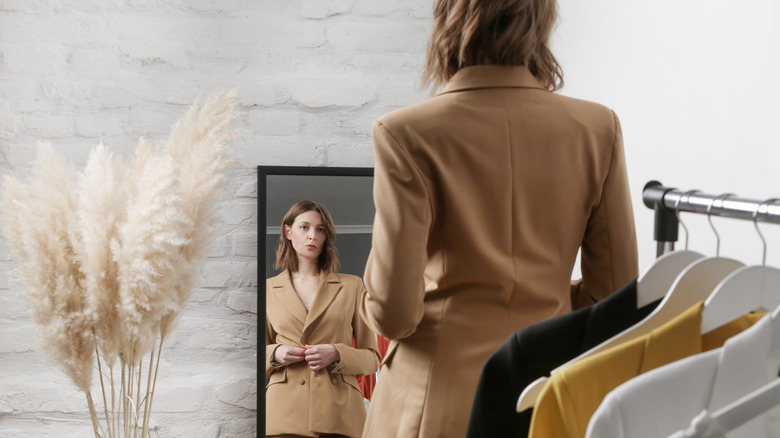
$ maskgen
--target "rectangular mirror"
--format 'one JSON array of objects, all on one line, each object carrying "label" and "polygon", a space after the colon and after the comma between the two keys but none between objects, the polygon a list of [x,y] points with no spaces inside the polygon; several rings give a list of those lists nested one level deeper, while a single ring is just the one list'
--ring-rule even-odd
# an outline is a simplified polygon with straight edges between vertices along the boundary
[{"label": "rectangular mirror", "polygon": [[[287,210],[298,201],[307,199],[321,202],[329,210],[336,226],[336,246],[341,264],[340,272],[362,277],[371,245],[371,235],[374,215],[373,192],[373,168],[341,167],[314,167],[258,166],[258,221],[258,252],[257,256],[258,276],[258,336],[265,338],[266,295],[264,279],[277,275],[278,271],[273,268],[282,219]],[[263,388],[258,388],[258,436],[265,436],[265,379],[259,379],[259,375],[265,375],[265,348],[260,346],[258,341],[258,380],[263,382]]]}]

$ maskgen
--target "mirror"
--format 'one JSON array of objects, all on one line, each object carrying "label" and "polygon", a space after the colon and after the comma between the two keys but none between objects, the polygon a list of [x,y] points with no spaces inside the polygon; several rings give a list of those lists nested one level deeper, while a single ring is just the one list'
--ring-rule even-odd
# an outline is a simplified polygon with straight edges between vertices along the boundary
[{"label": "mirror", "polygon": [[[362,277],[371,245],[371,235],[374,215],[373,192],[373,168],[341,167],[314,167],[258,166],[258,194],[257,198],[258,248],[257,260],[258,272],[258,337],[265,337],[265,325],[266,303],[265,279],[277,275],[279,271],[273,268],[282,219],[287,210],[296,202],[306,199],[315,200],[325,205],[334,220],[337,236],[335,243],[341,264],[340,272],[356,275]],[[262,388],[258,388],[258,436],[265,436],[265,383]],[[265,373],[265,348],[258,343],[258,378]]]}]

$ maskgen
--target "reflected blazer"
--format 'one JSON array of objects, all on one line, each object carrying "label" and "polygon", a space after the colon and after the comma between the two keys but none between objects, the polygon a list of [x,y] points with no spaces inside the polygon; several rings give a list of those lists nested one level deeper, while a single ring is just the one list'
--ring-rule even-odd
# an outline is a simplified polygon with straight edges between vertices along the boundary
[{"label": "reflected blazer", "polygon": [[[341,434],[350,437],[361,437],[366,414],[362,393],[355,375],[367,375],[377,371],[380,361],[375,334],[368,328],[357,312],[365,289],[361,278],[346,274],[321,272],[319,288],[308,313],[293,287],[289,271],[285,271],[275,277],[267,279],[266,286],[267,311],[266,318],[266,376],[268,380],[266,391],[266,431],[267,435],[290,434],[306,436],[317,436],[312,432]],[[304,348],[305,344],[334,344],[342,357],[337,364],[315,372],[309,369],[305,361],[284,367],[272,365],[271,360],[277,347],[282,344]],[[356,348],[350,346],[354,335]]]},{"label": "reflected blazer", "polygon": [[[364,437],[464,437],[482,365],[510,334],[523,327],[598,301],[638,277],[635,230],[620,127],[616,115],[604,106],[555,94],[543,88],[525,66],[469,66],[457,72],[438,96],[382,116],[373,125],[375,161],[374,198],[376,210],[371,249],[364,276],[368,292],[360,311],[369,326],[391,341],[372,401]],[[582,282],[571,288],[572,271],[581,246]]]}]

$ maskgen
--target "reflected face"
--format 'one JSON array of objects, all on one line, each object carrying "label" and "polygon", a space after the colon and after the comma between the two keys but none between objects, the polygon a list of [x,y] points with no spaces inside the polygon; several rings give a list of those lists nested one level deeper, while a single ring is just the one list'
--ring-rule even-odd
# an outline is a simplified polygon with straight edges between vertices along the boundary
[{"label": "reflected face", "polygon": [[316,264],[326,242],[326,230],[320,213],[316,211],[307,211],[297,216],[291,227],[285,224],[285,236],[291,243],[299,258],[309,259]]}]

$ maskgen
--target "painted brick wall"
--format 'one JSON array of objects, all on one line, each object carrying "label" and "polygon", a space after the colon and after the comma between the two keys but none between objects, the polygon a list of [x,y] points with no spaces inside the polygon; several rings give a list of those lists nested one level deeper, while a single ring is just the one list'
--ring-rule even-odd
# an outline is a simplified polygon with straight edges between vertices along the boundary
[{"label": "painted brick wall", "polygon": [[[129,156],[139,137],[164,141],[172,124],[195,98],[216,88],[238,88],[247,136],[234,144],[241,166],[230,174],[231,197],[223,206],[224,226],[202,269],[201,280],[177,329],[164,349],[152,422],[154,437],[256,437],[256,345],[256,165],[372,166],[370,122],[380,114],[426,97],[419,80],[430,23],[430,3],[407,0],[0,0],[0,174],[26,178],[39,140],[49,142],[82,169],[90,150],[101,141],[118,155]],[[27,316],[22,285],[10,275],[13,265],[7,242],[0,238],[0,437],[93,437],[83,394],[40,352],[35,326]]]}]

